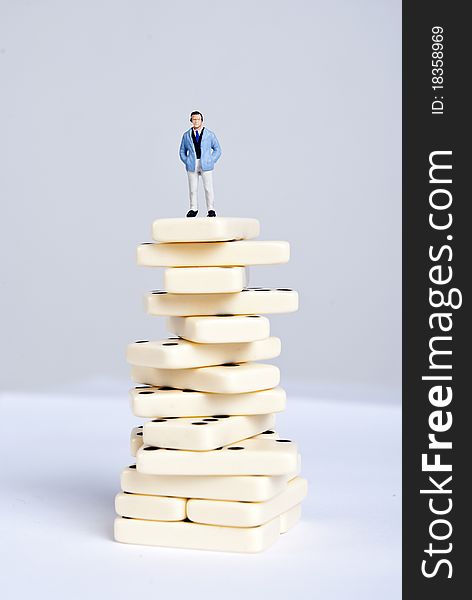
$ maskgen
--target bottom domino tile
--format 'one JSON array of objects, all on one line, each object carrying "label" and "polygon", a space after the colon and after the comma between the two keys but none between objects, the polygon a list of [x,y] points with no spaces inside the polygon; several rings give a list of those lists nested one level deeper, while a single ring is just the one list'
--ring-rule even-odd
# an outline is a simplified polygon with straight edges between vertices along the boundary
[{"label": "bottom domino tile", "polygon": [[253,553],[263,551],[275,542],[280,533],[281,524],[280,516],[258,527],[242,528],[224,527],[194,523],[188,521],[170,522],[134,519],[119,517],[115,519],[114,530],[115,540],[123,543],[218,551],[239,552]]},{"label": "bottom domino tile", "polygon": [[290,529],[297,524],[300,519],[301,515],[301,504],[299,504],[294,507],[288,511],[280,515],[280,534],[286,533]]},{"label": "bottom domino tile", "polygon": [[163,521],[180,521],[186,519],[186,506],[187,500],[184,498],[134,494],[127,492],[119,492],[115,498],[115,508],[118,515],[138,519],[145,519]]},{"label": "bottom domino tile", "polygon": [[285,490],[269,500],[262,502],[223,501],[202,499],[189,499],[187,503],[187,518],[193,522],[230,527],[255,527],[263,524],[286,512],[302,502],[307,492],[307,481],[301,477],[297,477],[287,483]]}]

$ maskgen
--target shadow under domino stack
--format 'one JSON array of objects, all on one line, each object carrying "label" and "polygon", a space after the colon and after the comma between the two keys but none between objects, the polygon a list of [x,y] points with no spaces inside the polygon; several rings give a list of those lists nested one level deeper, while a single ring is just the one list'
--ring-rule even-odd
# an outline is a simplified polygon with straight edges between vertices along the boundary
[{"label": "shadow under domino stack", "polygon": [[122,470],[121,491],[116,497],[115,540],[124,543],[236,552],[258,552],[267,548],[299,521],[301,513],[301,503],[307,493],[307,481],[300,476],[301,459],[295,443],[278,435],[275,428],[275,414],[285,409],[286,393],[279,385],[280,373],[276,366],[263,362],[277,357],[281,350],[281,340],[270,335],[270,320],[263,315],[296,311],[298,307],[298,294],[289,288],[246,287],[246,266],[288,263],[290,250],[286,241],[254,241],[260,232],[257,219],[215,217],[163,219],[155,220],[152,228],[154,243],[141,244],[137,251],[138,266],[164,267],[164,289],[151,292],[146,296],[146,311],[152,315],[165,316],[170,338],[161,340],[139,340],[128,345],[127,356],[135,386],[130,392],[131,408],[134,415],[148,420],[131,430],[130,451],[137,462]]}]

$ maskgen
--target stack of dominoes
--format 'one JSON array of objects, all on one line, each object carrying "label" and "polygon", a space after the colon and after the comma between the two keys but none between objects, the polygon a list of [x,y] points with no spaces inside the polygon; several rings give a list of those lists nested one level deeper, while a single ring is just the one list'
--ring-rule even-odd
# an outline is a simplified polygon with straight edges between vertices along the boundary
[{"label": "stack of dominoes", "polygon": [[131,432],[131,452],[137,462],[121,472],[121,493],[116,496],[115,540],[126,543],[238,552],[257,552],[265,549],[298,521],[308,482],[299,476],[300,458],[295,443],[278,436],[274,430],[275,414],[285,409],[286,395],[279,385],[280,375],[277,366],[258,362],[275,358],[280,354],[280,339],[270,336],[268,319],[259,314],[292,312],[298,309],[298,294],[290,289],[246,288],[246,266],[278,264],[289,261],[289,243],[281,241],[252,241],[259,233],[259,223],[256,219],[217,218],[161,219],[153,222],[153,243],[139,245],[137,255],[138,265],[165,268],[163,290],[147,294],[147,313],[167,317],[167,327],[174,337],[158,341],[141,340],[129,345],[126,359],[132,366],[132,379],[140,385],[131,390],[132,411],[136,416],[151,419]]}]

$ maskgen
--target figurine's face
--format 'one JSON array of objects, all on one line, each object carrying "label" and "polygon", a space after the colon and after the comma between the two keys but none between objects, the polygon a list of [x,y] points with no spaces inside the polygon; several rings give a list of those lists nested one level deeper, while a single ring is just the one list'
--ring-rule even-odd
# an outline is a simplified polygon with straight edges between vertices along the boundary
[{"label": "figurine's face", "polygon": [[191,117],[191,121],[194,128],[197,129],[202,125],[202,117],[199,115],[194,115]]}]

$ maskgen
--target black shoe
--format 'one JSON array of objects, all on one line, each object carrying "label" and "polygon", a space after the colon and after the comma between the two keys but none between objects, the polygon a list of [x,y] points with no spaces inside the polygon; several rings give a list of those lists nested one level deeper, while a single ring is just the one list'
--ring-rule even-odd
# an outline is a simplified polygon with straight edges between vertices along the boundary
[{"label": "black shoe", "polygon": [[207,216],[210,217],[216,217],[216,212],[213,210],[209,210]]},{"label": "black shoe", "polygon": [[197,211],[191,210],[189,210],[186,216],[187,217],[196,217],[198,212],[198,209]]}]

